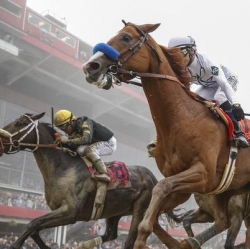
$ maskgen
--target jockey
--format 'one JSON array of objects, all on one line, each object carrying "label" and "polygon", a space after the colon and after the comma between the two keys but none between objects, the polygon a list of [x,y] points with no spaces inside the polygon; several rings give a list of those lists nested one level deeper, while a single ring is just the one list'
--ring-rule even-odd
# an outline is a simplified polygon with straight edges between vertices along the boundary
[{"label": "jockey", "polygon": [[226,67],[216,63],[203,54],[198,53],[195,41],[191,36],[185,36],[183,37],[175,37],[171,39],[168,44],[168,47],[179,47],[183,54],[183,58],[188,70],[193,78],[192,82],[200,86],[196,91],[197,94],[206,99],[211,100],[215,100],[219,102],[220,108],[224,110],[229,115],[233,122],[234,128],[235,140],[239,147],[243,148],[247,148],[249,144],[244,134],[241,129],[239,121],[244,118],[244,112],[239,103],[236,96],[234,90],[236,91],[238,82],[236,76],[232,75],[230,71]]},{"label": "jockey", "polygon": [[57,142],[73,145],[77,145],[77,151],[80,156],[85,156],[92,162],[96,169],[100,173],[94,176],[97,180],[108,183],[110,182],[110,178],[107,172],[106,166],[99,156],[110,155],[116,150],[117,144],[113,132],[104,126],[85,116],[77,118],[68,110],[60,110],[55,113],[54,120],[55,126],[59,128],[65,132],[69,136],[62,136],[56,139]]}]

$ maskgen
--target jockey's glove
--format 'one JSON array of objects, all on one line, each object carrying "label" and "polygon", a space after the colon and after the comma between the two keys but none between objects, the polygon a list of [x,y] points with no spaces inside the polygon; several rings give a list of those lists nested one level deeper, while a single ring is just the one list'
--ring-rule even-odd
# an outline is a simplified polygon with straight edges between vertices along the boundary
[{"label": "jockey's glove", "polygon": [[243,109],[242,109],[240,104],[236,103],[237,104],[233,104],[232,107],[232,112],[236,121],[241,121],[239,120],[244,119],[244,113]]},{"label": "jockey's glove", "polygon": [[70,143],[70,139],[66,136],[60,136],[60,138],[56,140],[59,142],[64,143]]}]

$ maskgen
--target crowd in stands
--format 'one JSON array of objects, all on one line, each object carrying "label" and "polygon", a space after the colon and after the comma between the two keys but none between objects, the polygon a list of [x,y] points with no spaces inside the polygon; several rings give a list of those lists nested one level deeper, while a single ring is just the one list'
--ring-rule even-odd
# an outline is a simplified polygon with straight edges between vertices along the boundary
[{"label": "crowd in stands", "polygon": [[0,189],[0,205],[15,206],[26,208],[34,209],[39,210],[49,210],[48,206],[47,206],[45,198],[41,195],[34,194],[21,192],[11,190],[11,191],[3,189]]}]

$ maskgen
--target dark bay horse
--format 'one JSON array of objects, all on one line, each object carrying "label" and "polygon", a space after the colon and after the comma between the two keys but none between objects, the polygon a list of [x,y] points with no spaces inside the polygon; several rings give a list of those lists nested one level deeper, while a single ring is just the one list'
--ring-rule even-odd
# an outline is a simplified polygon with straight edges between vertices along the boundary
[{"label": "dark bay horse", "polygon": [[[113,37],[106,43],[97,44],[94,48],[94,55],[82,66],[88,83],[95,84],[107,90],[111,88],[111,84],[125,82],[130,83],[133,78],[140,77],[143,89],[148,101],[152,117],[155,124],[157,135],[157,147],[155,153],[155,158],[158,168],[166,178],[162,180],[154,187],[150,204],[138,229],[138,234],[134,248],[139,249],[146,248],[147,239],[153,231],[167,247],[173,249],[182,249],[197,248],[215,235],[227,229],[230,224],[227,214],[228,201],[232,195],[250,192],[250,149],[239,149],[234,177],[229,187],[223,193],[212,196],[215,213],[215,224],[206,231],[192,238],[180,241],[172,237],[158,225],[158,218],[161,213],[168,212],[188,200],[191,194],[195,192],[205,194],[215,190],[219,186],[225,166],[228,162],[230,146],[227,128],[207,107],[192,97],[192,93],[189,89],[191,80],[183,62],[183,54],[179,48],[167,48],[157,43],[150,34],[158,28],[160,24],[151,24],[137,25],[123,21],[125,26]],[[250,234],[245,241],[250,249]]]},{"label": "dark bay horse", "polygon": [[[235,242],[243,221],[244,221],[246,228],[250,227],[249,226],[250,216],[250,194],[240,195],[234,196],[230,199],[228,207],[228,215],[230,222],[230,226],[227,231],[227,235],[224,247],[226,249],[242,248],[246,248],[244,243],[235,246]],[[188,236],[193,237],[194,233],[192,229],[192,224],[201,223],[214,222],[214,213],[213,206],[210,199],[210,196],[196,193],[193,195],[198,206],[198,209],[190,210],[186,212],[181,214],[175,211],[168,213],[168,218],[172,220],[177,223],[182,223],[183,226]]]},{"label": "dark bay horse", "polygon": [[[52,211],[47,214],[33,220],[28,225],[26,230],[13,245],[12,248],[19,249],[30,235],[41,249],[49,249],[39,236],[39,231],[49,228],[71,224],[77,221],[88,221],[90,220],[96,193],[96,184],[83,160],[79,156],[75,157],[54,147],[54,135],[56,131],[50,125],[38,122],[44,113],[35,115],[27,114],[21,116],[0,130],[0,157],[5,153],[14,153],[21,150],[32,149],[35,158],[44,180],[45,190],[45,197],[48,205]],[[94,246],[117,238],[118,222],[122,216],[132,215],[131,227],[124,248],[128,249],[132,249],[137,235],[137,228],[150,201],[153,187],[157,184],[157,180],[153,174],[146,167],[140,166],[128,166],[128,172],[131,185],[126,187],[122,186],[107,191],[103,213],[101,218],[106,218],[106,230],[103,236],[94,239],[83,243],[80,248],[90,248]]]}]

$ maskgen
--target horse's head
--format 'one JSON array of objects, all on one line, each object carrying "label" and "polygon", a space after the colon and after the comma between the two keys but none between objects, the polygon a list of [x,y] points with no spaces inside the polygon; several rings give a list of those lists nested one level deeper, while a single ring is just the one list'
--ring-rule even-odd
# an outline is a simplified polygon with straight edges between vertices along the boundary
[{"label": "horse's head", "polygon": [[[34,115],[30,114],[26,114],[19,117],[19,118],[5,126],[4,128],[0,129],[0,156],[2,156],[4,152],[5,153],[13,153],[25,148],[25,145],[21,145],[21,143],[28,143],[39,144],[39,140],[38,121],[40,118],[44,116],[45,112],[42,113]],[[36,147],[31,148],[31,150],[37,149],[36,148]]]},{"label": "horse's head", "polygon": [[[93,49],[94,55],[90,58],[88,62],[83,65],[83,70],[86,75],[87,82],[98,85],[100,88],[109,89],[113,83],[124,82],[138,76],[136,72],[148,72],[150,66],[152,68],[152,57],[154,58],[155,64],[151,70],[157,71],[161,61],[159,54],[160,47],[155,47],[153,40],[148,34],[158,28],[160,24],[154,24],[136,25],[132,23],[125,23],[123,20],[125,27],[119,31],[117,35],[110,39],[107,44],[101,43],[97,44]],[[133,57],[133,59],[129,58]]]}]

